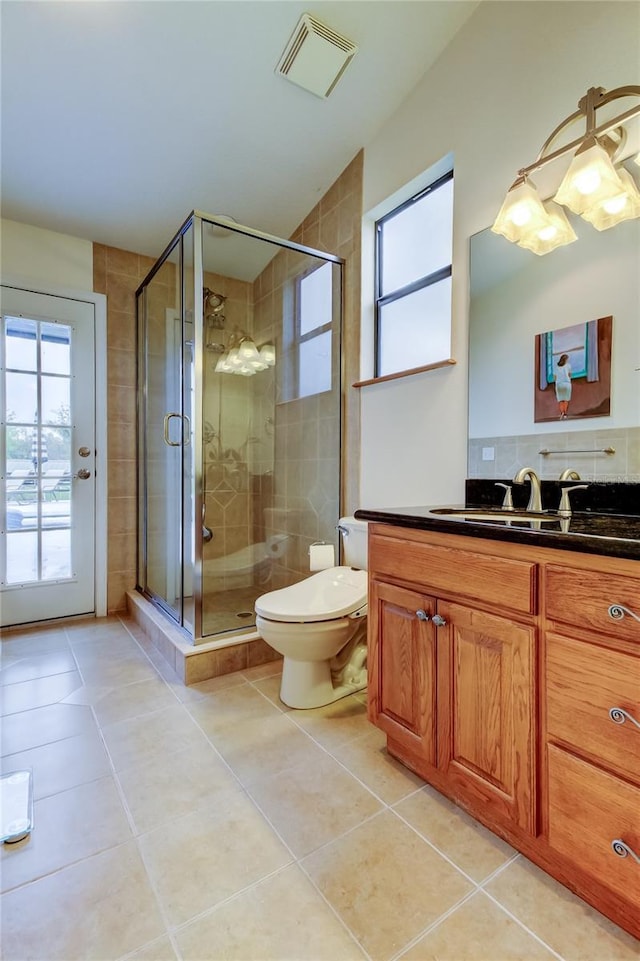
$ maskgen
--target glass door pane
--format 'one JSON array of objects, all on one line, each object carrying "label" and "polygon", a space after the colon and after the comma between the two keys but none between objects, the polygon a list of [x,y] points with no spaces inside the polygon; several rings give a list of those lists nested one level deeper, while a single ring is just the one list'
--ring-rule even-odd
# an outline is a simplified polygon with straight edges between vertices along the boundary
[{"label": "glass door pane", "polygon": [[182,344],[180,306],[180,240],[150,281],[144,292],[144,330],[143,334],[146,399],[145,411],[141,434],[145,444],[145,520],[146,566],[145,589],[157,598],[180,623],[182,616],[181,534],[182,530],[182,457],[184,422],[182,416]]}]

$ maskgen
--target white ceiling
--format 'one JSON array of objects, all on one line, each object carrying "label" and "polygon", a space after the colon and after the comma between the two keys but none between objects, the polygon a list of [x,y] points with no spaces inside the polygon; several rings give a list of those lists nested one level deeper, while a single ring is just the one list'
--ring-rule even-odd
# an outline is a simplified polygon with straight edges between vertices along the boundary
[{"label": "white ceiling", "polygon": [[[2,217],[157,257],[192,209],[230,215],[240,222],[279,236],[289,236],[361,147],[373,138],[477,6],[476,0],[314,0],[308,4],[292,0],[108,0],[104,2],[29,2],[2,0],[0,8],[2,35],[2,152],[1,161]],[[327,101],[318,98],[273,73],[288,38],[303,12],[308,12],[359,45],[359,51]]]}]

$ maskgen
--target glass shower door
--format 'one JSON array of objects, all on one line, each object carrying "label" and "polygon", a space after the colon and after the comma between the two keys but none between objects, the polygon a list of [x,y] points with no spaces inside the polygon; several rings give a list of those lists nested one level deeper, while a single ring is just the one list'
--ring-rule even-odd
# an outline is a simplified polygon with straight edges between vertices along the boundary
[{"label": "glass shower door", "polygon": [[141,331],[141,361],[145,390],[145,401],[141,413],[140,436],[143,443],[142,499],[143,517],[141,572],[142,586],[178,623],[182,623],[183,607],[182,541],[183,535],[183,455],[190,442],[188,419],[184,416],[182,398],[184,344],[181,303],[181,238],[140,295],[142,304]]}]

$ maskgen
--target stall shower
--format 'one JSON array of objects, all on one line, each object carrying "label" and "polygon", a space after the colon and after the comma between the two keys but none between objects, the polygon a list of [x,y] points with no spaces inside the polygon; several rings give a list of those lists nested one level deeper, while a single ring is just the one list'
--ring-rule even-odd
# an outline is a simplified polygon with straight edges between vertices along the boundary
[{"label": "stall shower", "polygon": [[340,509],[342,259],[265,234],[220,217],[195,212],[190,215],[138,289],[138,589],[195,643],[227,638],[231,641],[255,627],[254,602],[261,593],[299,581],[309,571],[309,546],[318,541],[339,547],[335,528]]}]

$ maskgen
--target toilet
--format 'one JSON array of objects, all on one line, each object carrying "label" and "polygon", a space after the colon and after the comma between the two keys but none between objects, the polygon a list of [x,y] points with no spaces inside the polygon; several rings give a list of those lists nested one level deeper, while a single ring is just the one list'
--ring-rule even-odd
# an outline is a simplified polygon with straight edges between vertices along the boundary
[{"label": "toilet", "polygon": [[264,594],[255,601],[256,628],[263,640],[284,657],[280,697],[285,704],[293,708],[314,708],[328,704],[366,687],[367,539],[367,522],[347,517],[340,520],[338,528],[342,537],[344,565],[322,570],[291,586]]}]

